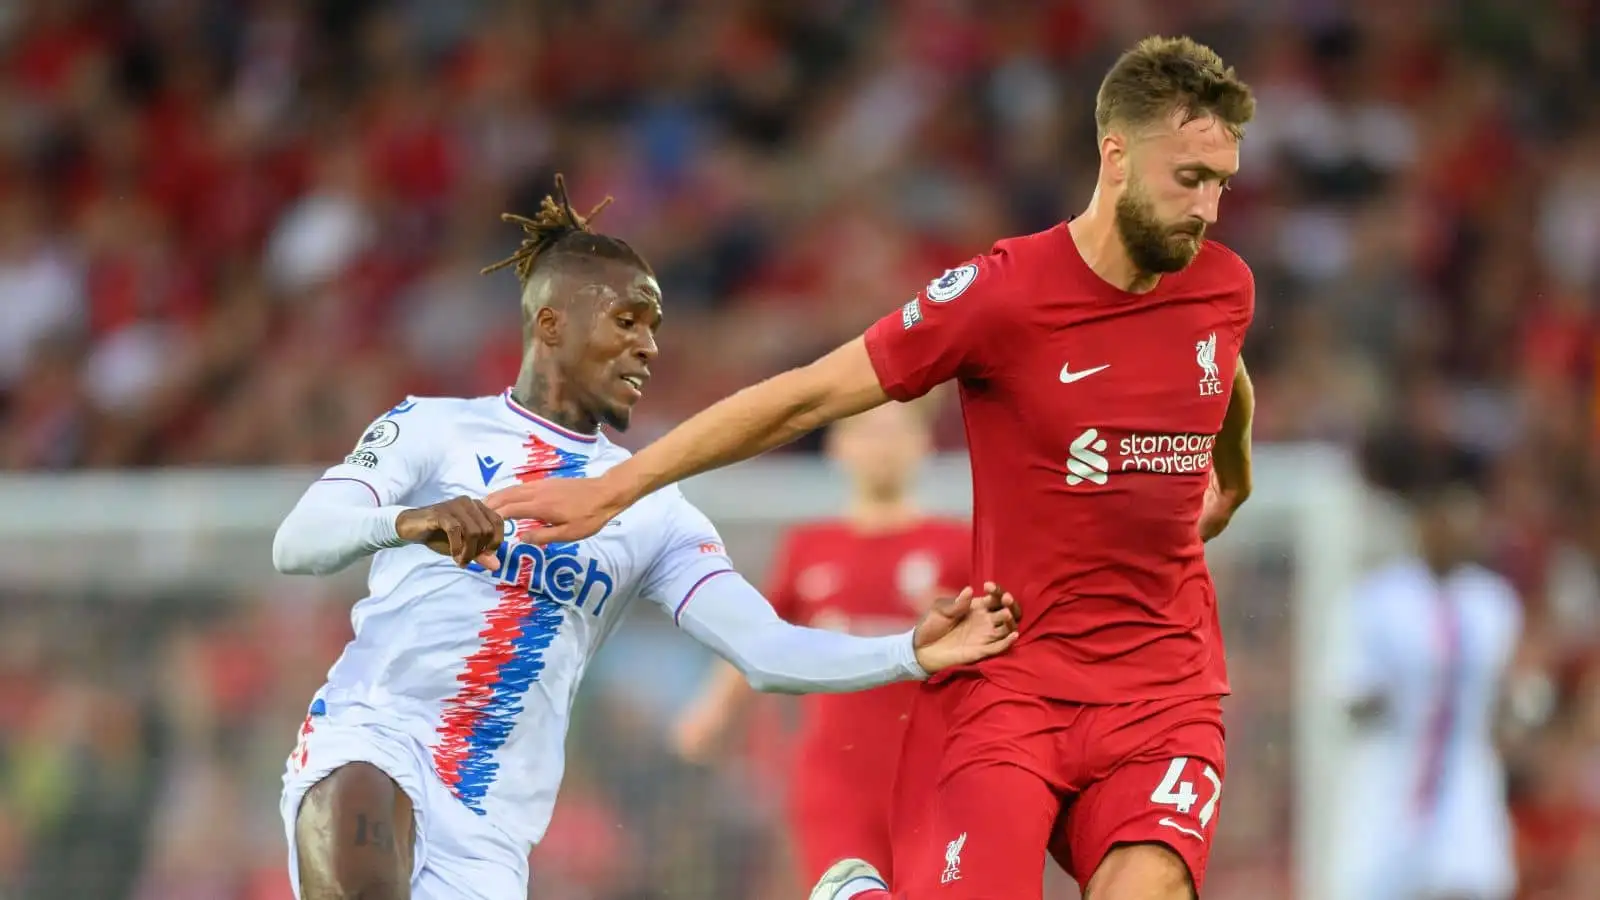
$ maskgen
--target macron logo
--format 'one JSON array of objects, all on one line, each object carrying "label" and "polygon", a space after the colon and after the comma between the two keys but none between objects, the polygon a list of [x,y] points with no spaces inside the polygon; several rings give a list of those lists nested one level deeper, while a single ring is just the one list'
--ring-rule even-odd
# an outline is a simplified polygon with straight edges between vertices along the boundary
[{"label": "macron logo", "polygon": [[1097,429],[1092,428],[1085,431],[1072,441],[1069,450],[1066,481],[1068,485],[1078,485],[1086,481],[1096,485],[1104,485],[1108,482],[1109,464],[1103,453],[1107,445],[1106,441],[1100,437]]},{"label": "macron logo", "polygon": [[496,460],[490,456],[478,455],[477,460],[478,464],[485,486],[489,485],[498,471],[502,467],[502,462]]}]

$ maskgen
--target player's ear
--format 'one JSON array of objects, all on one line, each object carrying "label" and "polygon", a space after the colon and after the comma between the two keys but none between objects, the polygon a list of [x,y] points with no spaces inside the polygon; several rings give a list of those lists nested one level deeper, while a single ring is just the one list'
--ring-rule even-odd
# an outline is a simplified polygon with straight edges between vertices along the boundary
[{"label": "player's ear", "polygon": [[1125,135],[1117,131],[1110,131],[1102,138],[1100,147],[1103,172],[1113,185],[1121,185],[1127,180],[1129,160],[1128,155],[1129,146]]},{"label": "player's ear", "polygon": [[535,341],[542,345],[554,347],[560,345],[563,329],[563,321],[564,317],[561,311],[547,304],[536,311],[533,326],[533,334]]}]

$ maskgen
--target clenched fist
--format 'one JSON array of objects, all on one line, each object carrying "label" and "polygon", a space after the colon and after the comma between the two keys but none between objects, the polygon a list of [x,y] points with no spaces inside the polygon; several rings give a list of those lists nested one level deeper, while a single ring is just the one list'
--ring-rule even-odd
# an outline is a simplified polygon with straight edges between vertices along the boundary
[{"label": "clenched fist", "polygon": [[421,543],[438,553],[454,560],[458,566],[465,567],[474,561],[492,570],[499,566],[495,551],[503,540],[504,518],[476,499],[460,496],[437,504],[405,511],[396,519],[396,529],[400,538],[411,543]]}]

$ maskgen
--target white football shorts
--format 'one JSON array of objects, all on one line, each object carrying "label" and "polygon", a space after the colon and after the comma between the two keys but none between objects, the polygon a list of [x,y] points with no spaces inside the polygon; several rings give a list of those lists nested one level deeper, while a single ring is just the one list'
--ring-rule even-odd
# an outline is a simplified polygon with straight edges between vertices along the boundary
[{"label": "white football shorts", "polygon": [[414,861],[411,882],[412,900],[527,900],[529,872],[527,856],[503,833],[456,800],[433,772],[425,748],[403,733],[367,723],[342,724],[320,712],[319,704],[302,727],[298,744],[287,762],[280,808],[287,838],[289,875],[297,900],[300,896],[295,826],[300,805],[310,788],[345,763],[366,762],[388,774],[408,794],[414,809]]}]

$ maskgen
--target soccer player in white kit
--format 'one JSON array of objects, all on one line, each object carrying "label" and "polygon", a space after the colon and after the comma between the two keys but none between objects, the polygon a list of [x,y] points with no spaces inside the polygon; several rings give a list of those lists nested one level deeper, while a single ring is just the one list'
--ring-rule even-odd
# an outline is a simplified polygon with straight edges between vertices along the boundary
[{"label": "soccer player in white kit", "polygon": [[1419,551],[1375,571],[1362,582],[1352,600],[1349,642],[1337,651],[1340,687],[1356,732],[1344,776],[1330,801],[1340,803],[1341,874],[1349,879],[1339,896],[1363,900],[1505,900],[1513,895],[1516,879],[1511,825],[1505,799],[1505,775],[1495,740],[1508,669],[1520,637],[1521,609],[1517,594],[1505,579],[1473,561],[1481,522],[1480,504],[1472,489],[1447,482],[1423,486],[1414,499]]},{"label": "soccer player in white kit", "polygon": [[1015,602],[991,585],[977,602],[969,589],[937,606],[908,634],[866,638],[788,625],[734,569],[712,524],[673,487],[645,497],[589,540],[538,546],[518,540],[519,523],[503,520],[480,502],[489,491],[518,482],[598,474],[629,456],[599,433],[601,423],[624,429],[657,352],[654,334],[661,321],[660,291],[648,264],[624,242],[592,231],[572,209],[560,179],[535,220],[516,218],[528,237],[506,265],[514,265],[523,287],[525,357],[517,386],[500,395],[474,399],[408,398],[371,424],[348,457],[311,486],[280,527],[273,546],[275,566],[287,573],[329,574],[370,553],[369,595],[351,613],[355,634],[313,700],[285,772],[281,808],[287,832],[291,881],[300,900],[524,900],[528,895],[527,855],[547,828],[561,778],[569,713],[586,665],[636,597],[661,605],[684,630],[733,663],[760,689],[795,693],[852,691],[917,677],[999,653],[1015,640]]}]

